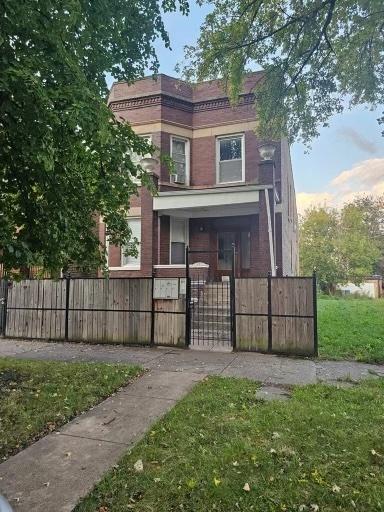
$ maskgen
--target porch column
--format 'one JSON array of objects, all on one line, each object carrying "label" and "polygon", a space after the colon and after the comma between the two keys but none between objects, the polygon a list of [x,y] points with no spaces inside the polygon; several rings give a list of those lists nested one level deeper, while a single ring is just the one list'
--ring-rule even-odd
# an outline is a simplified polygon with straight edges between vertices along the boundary
[{"label": "porch column", "polygon": [[[260,191],[259,200],[259,273],[264,274],[270,271],[275,275],[276,269],[276,247],[275,238],[276,234],[275,223],[275,197],[274,188],[267,188]],[[260,185],[274,185],[275,175],[275,165],[273,160],[262,160],[259,164],[259,181]]]}]

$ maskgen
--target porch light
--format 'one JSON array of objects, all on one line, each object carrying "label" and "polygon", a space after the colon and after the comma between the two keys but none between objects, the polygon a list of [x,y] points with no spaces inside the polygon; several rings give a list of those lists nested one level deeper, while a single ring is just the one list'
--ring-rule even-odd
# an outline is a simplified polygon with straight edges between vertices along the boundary
[{"label": "porch light", "polygon": [[270,143],[265,143],[267,144],[260,145],[258,148],[260,156],[262,161],[270,161],[274,160],[274,157],[276,149],[275,145],[274,145]]},{"label": "porch light", "polygon": [[155,158],[151,157],[145,157],[140,160],[140,164],[143,169],[148,172],[153,172],[159,163],[159,160]]}]

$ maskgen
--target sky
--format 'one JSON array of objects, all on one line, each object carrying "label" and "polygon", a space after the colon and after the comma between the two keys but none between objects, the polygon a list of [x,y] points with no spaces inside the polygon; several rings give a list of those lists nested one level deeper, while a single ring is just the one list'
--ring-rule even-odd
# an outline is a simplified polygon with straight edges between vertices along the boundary
[{"label": "sky", "polygon": [[[314,140],[310,152],[301,144],[294,144],[291,148],[291,153],[299,213],[303,213],[310,205],[324,204],[331,206],[340,206],[343,202],[352,199],[355,195],[370,194],[384,194],[384,138],[381,134],[384,129],[384,125],[379,125],[376,119],[382,115],[384,107],[371,111],[359,106],[340,114],[333,116],[329,121],[329,127],[320,129],[320,136]],[[198,37],[201,24],[208,11],[207,5],[200,7],[191,1],[191,10],[188,17],[175,13],[166,14],[164,18],[170,37],[172,50],[165,49],[161,42],[156,44],[160,65],[160,72],[173,76],[179,76],[175,71],[176,64],[183,61],[184,45],[194,44]]]}]

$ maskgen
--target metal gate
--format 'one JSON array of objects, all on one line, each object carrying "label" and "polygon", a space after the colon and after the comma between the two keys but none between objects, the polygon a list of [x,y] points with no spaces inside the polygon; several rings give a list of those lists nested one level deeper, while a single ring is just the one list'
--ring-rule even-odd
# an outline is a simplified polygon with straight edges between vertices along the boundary
[{"label": "metal gate", "polygon": [[213,273],[209,266],[196,268],[191,262],[191,257],[195,255],[212,258],[218,255],[220,251],[192,251],[187,248],[186,253],[186,277],[187,281],[186,300],[186,344],[191,348],[214,350],[231,350],[235,345],[235,316],[234,289],[235,249],[231,250],[232,264],[227,276],[218,276]]}]

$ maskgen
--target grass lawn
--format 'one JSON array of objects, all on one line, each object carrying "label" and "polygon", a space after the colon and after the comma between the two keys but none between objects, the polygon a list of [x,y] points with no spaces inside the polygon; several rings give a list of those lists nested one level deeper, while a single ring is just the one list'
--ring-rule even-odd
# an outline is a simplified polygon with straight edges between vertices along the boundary
[{"label": "grass lawn", "polygon": [[296,511],[326,512],[345,511],[384,511],[384,380],[372,380],[350,389],[339,389],[322,385],[314,385],[295,389],[291,400],[284,402],[261,402],[255,399],[257,384],[248,380],[213,377],[202,382],[163,419],[159,421],[140,443],[100,482],[89,496],[78,505],[75,512],[119,512],[133,510],[139,512],[210,512],[255,511],[259,512]]},{"label": "grass lawn", "polygon": [[0,358],[0,458],[4,458],[16,452],[34,440],[48,433],[91,406],[99,402],[121,386],[140,373],[140,368],[135,366],[85,363],[46,362],[21,360],[9,358]]},{"label": "grass lawn", "polygon": [[319,299],[318,304],[319,347],[320,357],[338,359],[342,358],[370,362],[384,362],[384,299]]}]

